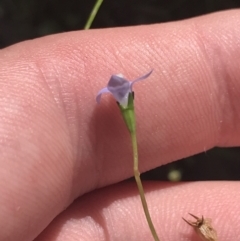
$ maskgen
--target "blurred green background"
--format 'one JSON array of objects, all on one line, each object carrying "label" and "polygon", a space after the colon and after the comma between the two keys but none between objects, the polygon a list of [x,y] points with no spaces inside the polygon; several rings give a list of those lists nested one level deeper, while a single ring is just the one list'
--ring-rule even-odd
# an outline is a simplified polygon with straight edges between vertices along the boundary
[{"label": "blurred green background", "polygon": [[[2,48],[21,41],[55,33],[63,32],[82,29],[95,2],[94,0],[40,0],[36,1],[32,0],[0,0],[0,48]],[[92,28],[101,28],[156,23],[184,19],[205,14],[222,10],[231,9],[240,7],[240,0],[171,0],[167,1],[159,0],[104,0],[99,12],[93,24]],[[143,179],[166,180],[240,180],[240,148],[215,148],[209,151],[187,158],[172,163],[143,174]]]}]

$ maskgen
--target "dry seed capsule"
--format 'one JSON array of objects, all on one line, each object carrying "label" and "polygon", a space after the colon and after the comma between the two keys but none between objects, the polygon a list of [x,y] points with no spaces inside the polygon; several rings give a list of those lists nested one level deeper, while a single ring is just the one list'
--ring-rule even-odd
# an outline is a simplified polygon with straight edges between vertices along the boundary
[{"label": "dry seed capsule", "polygon": [[201,238],[204,241],[218,241],[217,234],[217,233],[213,228],[211,225],[211,220],[207,218],[205,220],[203,216],[200,218],[190,213],[188,214],[190,215],[196,219],[196,221],[189,221],[183,218],[183,220],[191,226],[193,227],[196,232]]}]

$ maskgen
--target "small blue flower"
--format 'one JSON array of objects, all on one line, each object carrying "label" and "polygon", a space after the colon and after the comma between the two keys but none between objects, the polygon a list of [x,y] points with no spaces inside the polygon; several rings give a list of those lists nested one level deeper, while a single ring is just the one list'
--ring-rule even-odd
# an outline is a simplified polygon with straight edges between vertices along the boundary
[{"label": "small blue flower", "polygon": [[150,71],[150,72],[145,75],[138,78],[132,81],[129,81],[125,79],[122,75],[112,75],[108,83],[107,87],[104,88],[98,92],[96,99],[97,103],[100,103],[101,95],[104,93],[111,93],[118,103],[123,107],[127,107],[128,103],[128,99],[129,93],[133,92],[132,91],[132,87],[135,82],[145,79],[151,74],[153,70]]}]

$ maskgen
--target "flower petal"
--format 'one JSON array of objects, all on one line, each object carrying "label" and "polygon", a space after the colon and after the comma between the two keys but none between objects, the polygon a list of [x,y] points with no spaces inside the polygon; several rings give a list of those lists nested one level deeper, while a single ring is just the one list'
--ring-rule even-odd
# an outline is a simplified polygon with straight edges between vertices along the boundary
[{"label": "flower petal", "polygon": [[121,106],[126,107],[127,107],[128,103],[128,99],[129,93],[133,92],[132,91],[132,87],[135,82],[145,79],[151,74],[153,70],[150,71],[150,72],[145,75],[138,78],[131,82],[125,79],[121,74],[117,75],[112,75],[108,83],[107,87],[104,88],[98,92],[96,99],[97,103],[100,103],[102,93],[111,93],[115,99]]},{"label": "flower petal", "polygon": [[130,90],[132,93],[132,88],[133,84],[137,82],[137,81],[141,81],[141,80],[145,79],[150,76],[153,71],[152,69],[150,72],[132,81],[131,80],[130,86]]},{"label": "flower petal", "polygon": [[107,85],[108,90],[112,93],[115,99],[121,104],[122,102],[126,97],[130,91],[130,82],[128,81],[124,78],[117,75],[112,75],[108,83],[108,87]]},{"label": "flower petal", "polygon": [[110,92],[106,86],[105,88],[104,88],[98,92],[96,99],[97,103],[99,104],[101,99],[101,95],[104,93],[109,93]]}]

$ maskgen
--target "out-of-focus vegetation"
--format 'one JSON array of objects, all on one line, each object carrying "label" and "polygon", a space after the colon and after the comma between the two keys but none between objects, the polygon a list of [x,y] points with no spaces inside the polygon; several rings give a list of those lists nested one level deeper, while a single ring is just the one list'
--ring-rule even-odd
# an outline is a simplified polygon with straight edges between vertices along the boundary
[{"label": "out-of-focus vegetation", "polygon": [[[54,33],[83,29],[89,15],[96,0],[91,0],[87,1],[83,0],[43,0],[39,1],[35,0],[0,0],[0,46],[1,48],[20,41]],[[171,0],[167,1],[161,0],[104,0],[100,10],[91,28],[99,28],[145,24],[171,21],[183,19],[208,13],[221,10],[240,7],[240,0]]]}]

